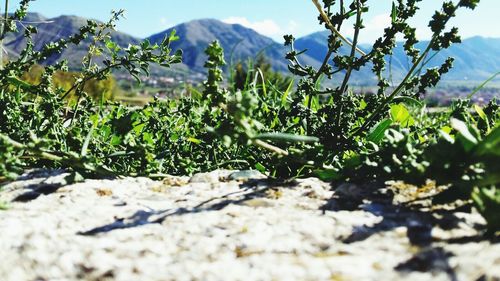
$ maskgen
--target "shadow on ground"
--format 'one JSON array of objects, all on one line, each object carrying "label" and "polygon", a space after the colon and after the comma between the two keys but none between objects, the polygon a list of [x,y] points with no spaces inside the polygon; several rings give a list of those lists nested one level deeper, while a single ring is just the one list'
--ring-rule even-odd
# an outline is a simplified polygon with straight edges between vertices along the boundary
[{"label": "shadow on ground", "polygon": [[[379,233],[393,230],[402,227],[406,228],[409,243],[419,249],[411,258],[397,265],[394,269],[401,272],[419,271],[424,272],[441,272],[447,274],[451,280],[457,280],[457,275],[448,260],[454,255],[441,247],[442,243],[466,243],[484,241],[485,237],[481,235],[466,237],[459,237],[446,240],[435,240],[432,235],[432,230],[436,227],[446,230],[458,229],[465,220],[455,215],[456,210],[427,211],[419,205],[411,204],[394,204],[394,194],[375,184],[370,187],[360,187],[361,192],[356,193],[352,188],[345,188],[344,192],[340,192],[340,187],[336,189],[334,196],[327,201],[321,208],[322,212],[344,210],[363,210],[383,218],[377,225],[355,227],[349,236],[345,237],[342,242],[347,244],[361,242]],[[248,180],[241,184],[238,191],[215,197],[188,208],[175,208],[162,210],[138,211],[129,218],[118,218],[111,223],[103,225],[78,233],[78,235],[93,236],[121,229],[128,229],[151,224],[160,224],[170,217],[204,212],[219,211],[232,204],[242,204],[246,201],[254,199],[267,197],[266,192],[278,186],[288,188],[293,188],[297,186],[297,182],[280,182],[268,179]],[[28,202],[37,198],[41,195],[55,192],[67,183],[49,184],[44,182],[26,187],[26,192],[18,196],[14,201],[21,202]],[[480,232],[485,228],[481,225],[474,225]],[[492,242],[498,243],[498,239]]]},{"label": "shadow on ground", "polygon": [[[453,209],[430,211],[423,207],[425,203],[414,204],[415,200],[408,204],[400,203],[394,203],[394,193],[377,183],[359,187],[357,195],[345,191],[356,191],[356,187],[346,188],[338,187],[333,197],[322,207],[322,211],[355,210],[363,210],[383,218],[380,222],[372,226],[363,226],[355,227],[350,235],[342,241],[347,244],[361,242],[381,232],[390,231],[402,227],[406,228],[406,233],[409,243],[419,251],[409,259],[396,266],[395,270],[402,272],[418,271],[423,272],[443,272],[452,280],[458,280],[455,272],[448,259],[453,257],[453,253],[448,252],[436,244],[443,243],[459,243],[463,244],[488,240],[484,234],[485,230],[485,225],[474,225],[473,227],[479,230],[477,236],[469,236],[446,239],[435,239],[432,235],[432,230],[437,227],[447,231],[459,228],[461,223],[465,223],[465,219],[456,216],[456,212],[470,212],[470,206],[466,205]],[[431,200],[431,198],[425,198],[424,200]]]},{"label": "shadow on ground", "polygon": [[[277,182],[270,179],[250,180],[240,185],[240,191],[228,193],[222,196],[212,198],[190,208],[178,208],[156,211],[139,211],[129,218],[125,219],[117,219],[112,223],[94,228],[83,232],[78,233],[79,235],[90,236],[96,235],[120,229],[126,229],[151,224],[160,224],[169,217],[178,216],[203,212],[217,211],[221,210],[230,205],[235,204],[237,205],[253,199],[267,197],[266,191],[275,188],[272,186],[277,186]],[[285,186],[292,187],[294,183],[286,183],[280,182],[278,186]]]}]

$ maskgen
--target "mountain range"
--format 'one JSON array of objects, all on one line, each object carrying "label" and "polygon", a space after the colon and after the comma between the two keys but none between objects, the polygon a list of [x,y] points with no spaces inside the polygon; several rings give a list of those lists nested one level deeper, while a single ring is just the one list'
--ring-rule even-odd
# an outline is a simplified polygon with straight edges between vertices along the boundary
[{"label": "mountain range", "polygon": [[[197,73],[205,71],[203,67],[206,57],[204,50],[212,40],[219,40],[225,51],[226,62],[231,63],[256,58],[259,54],[263,54],[276,71],[286,72],[287,68],[287,62],[284,57],[288,49],[281,44],[250,29],[237,24],[227,24],[214,19],[200,19],[177,25],[164,31],[145,38],[154,43],[158,43],[175,28],[180,40],[173,43],[173,49],[182,49],[184,53],[183,58],[183,64],[176,68]],[[483,81],[500,70],[500,38],[494,38],[472,37],[439,53],[429,62],[429,66],[437,66],[449,56],[456,57],[454,68],[444,79],[452,81]],[[62,16],[48,19],[37,13],[29,13],[24,21],[34,25],[38,28],[38,34],[34,35],[35,48],[38,49],[48,43],[77,32],[80,27],[86,23],[87,19],[74,16]],[[301,57],[301,63],[318,67],[321,63],[328,48],[327,44],[328,30],[311,34],[297,39],[295,45],[297,50],[308,49]],[[48,59],[45,63],[49,64],[61,59],[67,59],[71,68],[78,69],[81,65],[81,59],[86,52],[89,42],[76,46],[72,46],[63,52]],[[403,49],[402,44],[398,44],[391,59],[391,74],[394,80],[400,79],[409,68],[409,63]],[[23,25],[19,24],[20,33],[16,34],[9,34],[4,41],[5,48],[10,56],[17,56],[26,45],[22,32]],[[357,84],[369,85],[374,84],[375,80],[369,68],[369,66],[353,75],[353,81]],[[135,44],[143,40],[120,32],[114,32],[111,39],[124,48],[129,44]],[[428,42],[420,42],[416,47],[423,49]],[[361,44],[360,49],[370,50],[371,46]]]}]

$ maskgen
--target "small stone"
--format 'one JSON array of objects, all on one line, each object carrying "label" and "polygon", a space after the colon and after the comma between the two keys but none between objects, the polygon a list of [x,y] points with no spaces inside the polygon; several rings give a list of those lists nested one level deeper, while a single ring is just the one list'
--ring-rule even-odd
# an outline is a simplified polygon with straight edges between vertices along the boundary
[{"label": "small stone", "polygon": [[224,180],[224,178],[229,177],[227,176],[234,172],[233,171],[221,170],[217,170],[212,172],[206,173],[199,173],[194,175],[190,178],[189,183],[218,183]]},{"label": "small stone", "polygon": [[242,205],[250,207],[257,208],[263,207],[267,208],[275,206],[275,204],[272,200],[265,198],[255,198],[253,199],[247,200],[243,202],[242,201]]},{"label": "small stone", "polygon": [[241,181],[256,180],[263,179],[267,178],[267,177],[258,171],[254,170],[243,170],[245,171],[240,171],[231,173],[228,177],[228,180],[233,181]]},{"label": "small stone", "polygon": [[177,187],[185,185],[190,181],[185,177],[181,177],[169,176],[165,178],[164,178],[162,182],[164,186],[170,186]]},{"label": "small stone", "polygon": [[96,189],[96,194],[101,197],[110,196],[114,195],[113,194],[112,190],[111,189],[103,188],[98,188],[100,189]]},{"label": "small stone", "polygon": [[344,183],[339,186],[335,191],[335,195],[336,195],[341,198],[347,200],[361,200],[364,198],[366,198],[365,194],[365,190],[362,189],[362,188],[355,184],[349,183]]}]

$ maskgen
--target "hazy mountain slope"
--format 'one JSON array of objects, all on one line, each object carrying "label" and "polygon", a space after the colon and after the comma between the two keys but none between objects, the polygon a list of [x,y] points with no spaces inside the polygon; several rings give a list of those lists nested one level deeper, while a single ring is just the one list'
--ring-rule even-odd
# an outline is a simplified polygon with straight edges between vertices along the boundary
[{"label": "hazy mountain slope", "polygon": [[[254,58],[259,54],[263,53],[276,70],[287,72],[287,62],[284,57],[288,49],[281,44],[250,29],[237,24],[228,24],[212,19],[203,19],[183,23],[147,38],[154,43],[158,43],[175,28],[180,39],[172,44],[174,49],[180,49],[184,50],[183,65],[174,67],[183,71],[204,72],[204,63],[206,59],[204,51],[211,42],[218,39],[225,51],[226,61],[229,64]],[[454,69],[446,76],[444,80],[465,80],[484,81],[494,73],[500,71],[500,39],[473,37],[438,53],[428,66],[437,66],[449,56],[456,57]],[[35,48],[39,49],[48,43],[76,33],[80,27],[86,23],[86,19],[74,16],[64,16],[48,19],[37,13],[30,13],[24,21],[37,26],[39,33],[34,36]],[[300,59],[303,64],[318,67],[321,63],[327,50],[327,40],[329,33],[325,31],[314,33],[296,40],[295,46],[297,50],[308,49]],[[63,58],[68,60],[71,68],[78,70],[81,66],[81,58],[86,54],[88,47],[88,42],[79,46],[71,46],[62,53],[49,58],[45,63],[52,63]],[[401,79],[409,68],[409,63],[400,43],[395,51],[391,61],[392,77],[396,80]],[[19,24],[20,33],[8,35],[4,42],[9,56],[17,56],[27,44],[22,36],[23,26]],[[372,84],[376,82],[369,66],[353,74],[352,80],[354,84]],[[111,38],[120,45],[125,47],[129,44],[136,44],[141,40],[121,32],[115,32]],[[153,73],[164,74],[170,71],[163,68],[155,67]],[[334,84],[344,77],[340,73],[332,79]],[[348,54],[350,50],[349,46],[343,46],[340,53]],[[367,52],[372,47],[368,45],[362,45],[359,47]],[[417,45],[421,49],[425,48],[427,42],[422,42]]]},{"label": "hazy mountain slope", "polygon": [[[86,24],[87,19],[74,16],[61,16],[54,18],[48,19],[36,13],[30,13],[23,21],[27,23],[36,26],[39,32],[32,37],[35,44],[35,49],[39,50],[49,42],[53,42],[59,39],[68,37],[78,32],[80,27]],[[49,57],[45,63],[50,64],[62,58],[67,59],[71,68],[77,69],[81,67],[81,59],[87,52],[90,38],[85,43],[78,46],[72,45],[60,54]],[[24,26],[18,23],[19,34],[10,34],[5,41],[5,46],[10,56],[16,56],[26,47],[26,41],[23,36]],[[114,32],[111,39],[120,45],[125,47],[129,44],[137,43],[141,41],[133,36],[118,32]]]},{"label": "hazy mountain slope", "polygon": [[[183,62],[194,71],[203,71],[203,65],[206,59],[204,52],[205,48],[214,40],[219,40],[225,51],[226,61],[229,65],[229,63],[256,57],[259,53],[263,53],[276,70],[283,71],[287,70],[287,62],[284,58],[287,50],[282,44],[277,43],[270,38],[264,36],[250,29],[237,24],[227,24],[217,20],[211,19],[204,19],[200,20],[196,20],[181,24],[147,38],[153,42],[159,42],[174,29],[181,39],[173,44],[174,49],[181,49],[184,51]],[[306,62],[315,64],[317,63],[313,58],[305,57]]]},{"label": "hazy mountain slope", "polygon": [[[465,39],[461,44],[456,44],[449,48],[438,53],[428,64],[429,67],[439,66],[446,58],[450,56],[455,58],[454,69],[444,77],[444,80],[469,80],[482,81],[487,79],[493,74],[500,71],[500,39],[477,37]],[[308,49],[307,54],[311,57],[317,60],[322,60],[327,50],[327,39],[329,32],[319,32],[297,39],[296,44],[297,49]],[[393,78],[397,80],[402,78],[410,68],[410,64],[404,51],[401,43],[399,43],[392,57],[391,65]],[[368,66],[366,69],[354,74],[354,79],[358,81],[372,81],[373,77]],[[423,50],[427,45],[429,41],[424,41],[417,44],[417,48]],[[360,46],[365,51],[370,50],[371,46],[365,44]],[[349,48],[343,47],[341,52],[347,54]],[[386,58],[389,62],[390,57]]]}]

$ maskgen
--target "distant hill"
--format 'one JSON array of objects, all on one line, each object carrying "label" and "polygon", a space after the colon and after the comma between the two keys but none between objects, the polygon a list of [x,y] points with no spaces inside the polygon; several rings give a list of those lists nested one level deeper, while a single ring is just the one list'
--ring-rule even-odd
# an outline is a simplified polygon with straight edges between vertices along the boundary
[{"label": "distant hill", "polygon": [[[275,70],[287,72],[287,62],[284,57],[288,49],[281,44],[250,29],[237,24],[228,24],[212,19],[200,19],[181,24],[146,38],[154,43],[158,43],[174,29],[180,37],[179,41],[173,43],[173,48],[184,50],[183,65],[175,68],[185,71],[197,73],[204,72],[204,63],[206,59],[204,51],[208,44],[217,39],[225,50],[226,62],[230,63],[254,58],[260,53],[264,54]],[[454,69],[444,78],[447,80],[463,81],[465,80],[484,81],[494,73],[500,71],[500,39],[473,37],[437,54],[428,65],[437,66],[449,56],[456,57]],[[35,48],[39,49],[47,43],[76,33],[80,27],[86,23],[87,19],[74,16],[62,16],[48,19],[39,14],[29,13],[25,21],[37,26],[39,33],[34,36]],[[302,63],[316,66],[320,65],[327,50],[327,43],[328,31],[314,33],[297,39],[295,45],[297,50],[308,49],[301,59]],[[68,60],[71,68],[76,69],[81,68],[81,59],[86,53],[88,46],[88,42],[79,46],[72,46],[60,54],[49,58],[45,63],[49,64],[63,58]],[[410,66],[402,48],[402,43],[398,46],[392,58],[392,73],[394,81],[400,79]],[[21,31],[18,35],[9,35],[5,40],[5,46],[10,56],[17,56],[26,45]],[[363,85],[370,85],[375,83],[375,79],[368,66],[361,71],[353,74],[353,83]],[[113,40],[123,47],[140,42],[141,39],[116,31],[112,36]],[[156,67],[154,73],[165,74],[169,71]],[[371,47],[367,45],[360,45],[361,50],[369,51]],[[422,49],[426,46],[427,42],[420,42],[417,47]],[[343,47],[340,52],[348,54],[349,48]],[[23,26],[19,24],[19,30],[23,31]]]},{"label": "distant hill", "polygon": [[[455,58],[454,67],[444,78],[444,80],[463,81],[463,80],[482,81],[486,80],[492,75],[500,70],[500,38],[471,37],[473,38],[464,39],[462,43],[453,45],[448,49],[442,51],[435,55],[428,65],[430,67],[439,66],[446,58],[450,56]],[[328,48],[326,39],[328,39],[329,31],[315,33],[298,39],[295,45],[297,49],[307,49],[306,54],[318,61],[322,60]],[[401,79],[405,73],[410,69],[410,64],[403,49],[403,44],[400,42],[395,50],[391,61],[393,78],[397,80]],[[373,77],[368,67],[355,74],[353,78],[359,83],[363,83],[363,81],[373,81]],[[422,41],[415,46],[421,50],[425,49],[429,41]],[[364,44],[359,47],[365,51],[371,50],[371,46]],[[349,48],[343,47],[341,53],[347,53]],[[496,79],[500,82],[500,77]],[[387,61],[391,60],[388,56]]]},{"label": "distant hill", "polygon": [[[78,32],[80,27],[86,24],[87,19],[74,16],[62,16],[48,19],[37,13],[29,13],[23,21],[38,27],[38,33],[33,36],[36,51],[48,43],[55,41],[61,38],[67,37]],[[81,59],[86,53],[91,39],[78,46],[71,46],[60,54],[50,57],[45,63],[50,64],[62,58],[67,59],[71,68],[77,69],[81,68]],[[5,40],[5,46],[10,56],[17,56],[26,47],[26,41],[23,36],[23,25],[18,24],[18,29],[21,33],[14,35],[10,34]],[[129,44],[134,44],[140,42],[140,39],[134,37],[120,32],[114,32],[111,39],[120,45],[125,47]]]},{"label": "distant hill", "polygon": [[[214,40],[218,40],[225,51],[226,61],[229,65],[231,62],[244,61],[249,58],[254,58],[260,53],[264,54],[269,61],[273,66],[275,70],[282,71],[286,71],[287,67],[287,62],[284,58],[287,49],[281,44],[277,43],[270,38],[262,35],[251,29],[242,26],[238,24],[227,24],[217,20],[211,19],[201,19],[192,21],[175,26],[148,38],[152,42],[158,43],[173,30],[175,29],[181,40],[173,44],[173,49],[182,49],[184,53],[183,62],[191,69],[195,71],[203,71],[203,66],[206,59],[204,52],[205,48]],[[306,57],[307,62],[312,63],[316,63],[312,58]]]}]

